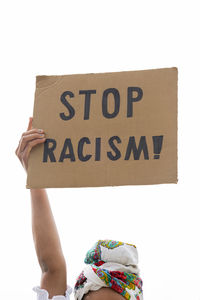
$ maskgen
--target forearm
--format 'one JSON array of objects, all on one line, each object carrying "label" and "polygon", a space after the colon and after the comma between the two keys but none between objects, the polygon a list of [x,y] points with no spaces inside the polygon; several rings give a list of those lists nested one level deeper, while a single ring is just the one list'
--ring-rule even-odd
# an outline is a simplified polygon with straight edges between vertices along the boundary
[{"label": "forearm", "polygon": [[63,255],[60,241],[58,233],[48,198],[47,193],[45,189],[30,189],[31,196],[32,216],[32,229],[34,242],[38,260],[43,272],[50,270],[54,271],[61,266],[63,267],[65,264],[65,260]]}]

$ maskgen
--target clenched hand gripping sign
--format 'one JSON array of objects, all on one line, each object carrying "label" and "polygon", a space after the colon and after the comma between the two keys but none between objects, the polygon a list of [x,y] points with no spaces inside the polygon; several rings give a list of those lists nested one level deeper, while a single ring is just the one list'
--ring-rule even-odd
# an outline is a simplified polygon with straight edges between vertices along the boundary
[{"label": "clenched hand gripping sign", "polygon": [[89,74],[63,75],[48,76],[44,75],[36,76],[36,84],[33,117],[33,128],[44,128],[46,141],[31,150],[28,165],[27,188],[88,187],[171,183],[177,183],[177,68],[164,68],[152,70]]}]

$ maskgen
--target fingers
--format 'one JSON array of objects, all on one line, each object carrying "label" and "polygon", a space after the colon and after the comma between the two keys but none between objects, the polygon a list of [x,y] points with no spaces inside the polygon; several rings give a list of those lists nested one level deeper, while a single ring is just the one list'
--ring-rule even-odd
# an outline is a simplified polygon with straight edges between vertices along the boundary
[{"label": "fingers", "polygon": [[21,155],[21,159],[23,164],[27,167],[28,159],[31,149],[37,145],[43,143],[45,140],[45,138],[38,138],[40,139],[35,139],[26,144],[26,146],[24,150]]},{"label": "fingers", "polygon": [[[23,133],[22,134],[22,135],[17,148],[15,152],[16,155],[22,151],[25,147],[27,142],[34,138],[39,138],[43,137],[39,134],[44,134],[44,130],[40,129],[34,129],[36,128],[32,129]],[[30,136],[30,135],[34,134],[34,136]],[[28,135],[29,137],[27,138]]]},{"label": "fingers", "polygon": [[26,171],[27,171],[28,161],[28,157],[31,150],[34,147],[38,144],[44,143],[45,139],[44,130],[40,129],[33,128],[32,125],[33,118],[31,116],[29,119],[29,123],[27,129],[22,135],[17,148],[15,151],[15,153],[18,157]]},{"label": "fingers", "polygon": [[27,131],[26,130],[23,134],[22,132],[22,137],[33,133],[44,133],[44,130],[40,129],[32,128],[34,129],[31,129]]},{"label": "fingers", "polygon": [[29,118],[29,122],[28,126],[27,131],[31,129],[32,129],[32,125],[33,117],[31,117]]},{"label": "fingers", "polygon": [[[27,144],[28,143],[33,140],[37,139],[41,140],[39,139],[44,139],[45,137],[46,136],[42,133],[39,133],[35,131],[34,132],[33,130],[31,134],[26,133],[28,134],[22,135],[22,136],[18,151],[20,152],[24,151],[25,148]],[[30,132],[32,130],[28,131]]]}]

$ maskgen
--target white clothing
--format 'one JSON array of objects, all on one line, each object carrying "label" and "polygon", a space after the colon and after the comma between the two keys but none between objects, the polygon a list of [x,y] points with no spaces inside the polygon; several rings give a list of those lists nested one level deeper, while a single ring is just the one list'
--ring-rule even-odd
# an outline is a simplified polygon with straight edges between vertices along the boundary
[{"label": "white clothing", "polygon": [[65,297],[64,295],[57,295],[52,297],[54,298],[49,298],[49,294],[47,290],[43,289],[42,290],[39,286],[35,286],[34,288],[33,286],[33,292],[34,290],[37,294],[37,300],[70,300],[70,295],[72,292],[72,288],[69,286],[67,286],[67,289],[65,293]]}]

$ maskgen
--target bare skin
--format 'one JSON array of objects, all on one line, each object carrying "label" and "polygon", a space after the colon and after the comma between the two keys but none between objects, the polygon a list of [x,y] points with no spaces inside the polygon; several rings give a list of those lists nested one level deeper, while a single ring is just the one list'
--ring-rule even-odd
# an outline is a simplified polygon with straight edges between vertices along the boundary
[{"label": "bare skin", "polygon": [[125,298],[118,293],[113,290],[113,289],[105,287],[106,288],[102,288],[96,291],[91,291],[83,297],[83,300],[124,300]]},{"label": "bare skin", "polygon": [[[49,298],[51,298],[55,295],[64,295],[67,287],[67,276],[65,259],[62,250],[59,237],[53,215],[51,209],[46,190],[44,189],[30,189],[32,216],[32,229],[34,242],[39,264],[42,270],[40,287],[47,290],[49,293]],[[32,128],[32,118],[30,118],[27,130],[22,135],[15,153],[19,159],[25,171],[27,172],[28,164],[28,159],[31,149],[39,144],[44,143],[46,137],[40,135],[45,133],[43,131],[38,133],[38,129]]]},{"label": "bare skin", "polygon": [[[32,230],[34,243],[39,264],[41,268],[41,278],[40,287],[47,290],[50,298],[57,295],[64,295],[67,288],[67,269],[65,259],[63,254],[59,236],[49,202],[47,193],[45,189],[30,189],[31,204],[32,212]],[[28,160],[31,149],[39,144],[44,143],[45,139],[45,135],[44,131],[32,127],[32,116],[29,120],[28,128],[22,135],[17,148],[16,147],[15,153],[19,159],[26,173],[27,173],[28,164]],[[83,300],[122,300],[125,298],[110,288],[102,288],[97,291],[92,291],[83,297]]]}]

